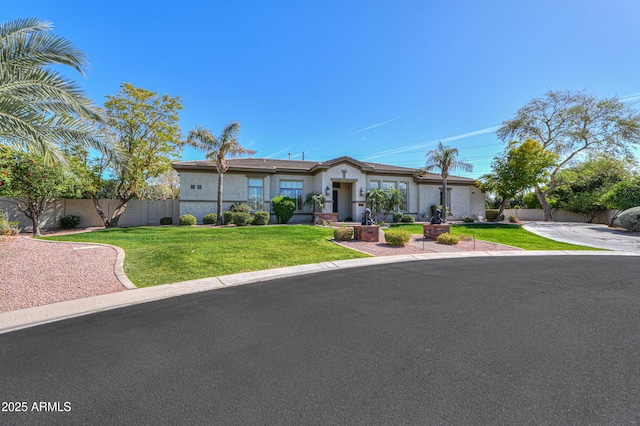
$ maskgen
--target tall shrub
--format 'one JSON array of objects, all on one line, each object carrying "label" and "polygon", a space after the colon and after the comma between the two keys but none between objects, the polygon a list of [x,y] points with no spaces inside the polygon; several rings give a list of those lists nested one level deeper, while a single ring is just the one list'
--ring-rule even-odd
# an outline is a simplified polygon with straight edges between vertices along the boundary
[{"label": "tall shrub", "polygon": [[277,219],[277,223],[282,224],[286,224],[292,218],[296,208],[295,200],[291,198],[284,196],[275,196],[271,201],[272,208]]}]

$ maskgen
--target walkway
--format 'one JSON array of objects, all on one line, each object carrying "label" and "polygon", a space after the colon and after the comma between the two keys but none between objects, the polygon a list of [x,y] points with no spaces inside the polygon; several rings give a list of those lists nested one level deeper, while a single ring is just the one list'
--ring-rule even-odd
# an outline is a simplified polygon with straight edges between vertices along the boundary
[{"label": "walkway", "polygon": [[617,251],[635,252],[640,253],[640,233],[632,233],[622,229],[609,228],[607,225],[599,224],[560,222],[527,222],[523,224],[523,228],[534,233],[557,241],[600,248]]}]

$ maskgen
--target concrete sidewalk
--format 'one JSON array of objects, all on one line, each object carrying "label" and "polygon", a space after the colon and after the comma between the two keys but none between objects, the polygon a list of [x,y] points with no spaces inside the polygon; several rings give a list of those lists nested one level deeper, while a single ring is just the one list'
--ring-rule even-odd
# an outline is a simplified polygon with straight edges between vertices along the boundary
[{"label": "concrete sidewalk", "polygon": [[208,278],[130,290],[121,292],[62,302],[19,310],[0,313],[0,334],[29,327],[103,311],[180,296],[181,295],[255,283],[282,278],[316,273],[325,271],[420,260],[434,260],[455,258],[459,259],[481,257],[528,256],[540,256],[591,255],[602,256],[613,255],[617,256],[624,255],[640,256],[640,252],[560,251],[476,251],[474,252],[424,253],[409,255],[376,257],[360,259],[344,260],[297,266]]}]

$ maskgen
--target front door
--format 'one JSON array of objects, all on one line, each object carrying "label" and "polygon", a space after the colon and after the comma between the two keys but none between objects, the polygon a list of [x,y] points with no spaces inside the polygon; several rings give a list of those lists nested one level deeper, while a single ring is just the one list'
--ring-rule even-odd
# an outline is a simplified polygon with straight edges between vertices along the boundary
[{"label": "front door", "polygon": [[338,191],[339,190],[335,189],[333,191],[333,197],[332,204],[333,208],[332,209],[333,213],[338,213]]}]

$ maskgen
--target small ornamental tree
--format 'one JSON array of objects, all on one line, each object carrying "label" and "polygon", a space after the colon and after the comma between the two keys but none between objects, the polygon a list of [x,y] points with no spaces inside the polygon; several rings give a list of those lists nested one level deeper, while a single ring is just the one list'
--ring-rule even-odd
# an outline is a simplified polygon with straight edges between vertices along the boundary
[{"label": "small ornamental tree", "polygon": [[317,208],[321,211],[324,207],[325,200],[324,196],[320,193],[316,191],[317,192],[308,193],[305,198],[304,205],[312,207],[312,217],[311,222],[314,223],[315,219],[315,213]]},{"label": "small ornamental tree", "polygon": [[48,162],[42,157],[34,154],[30,154],[20,151],[14,151],[6,147],[0,147],[0,196],[6,198],[17,207],[17,209],[32,221],[34,235],[41,236],[40,218],[47,207],[57,198],[65,195],[70,186],[71,177],[65,174],[59,164]]},{"label": "small ornamental tree", "polygon": [[[391,212],[398,209],[404,203],[404,196],[402,192],[394,188],[389,188],[384,190],[375,188],[368,191],[366,197],[367,205],[376,215],[376,222],[384,222]],[[382,216],[381,220],[377,220],[381,214]]]}]

